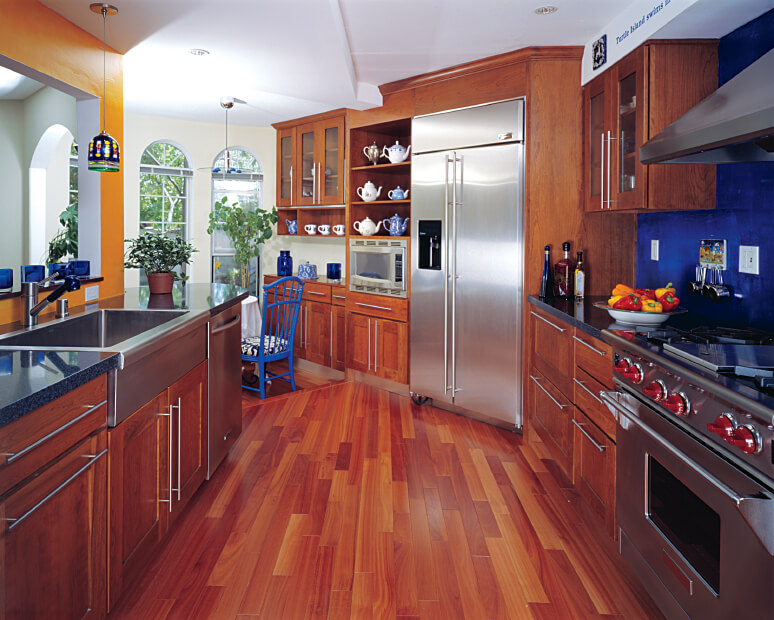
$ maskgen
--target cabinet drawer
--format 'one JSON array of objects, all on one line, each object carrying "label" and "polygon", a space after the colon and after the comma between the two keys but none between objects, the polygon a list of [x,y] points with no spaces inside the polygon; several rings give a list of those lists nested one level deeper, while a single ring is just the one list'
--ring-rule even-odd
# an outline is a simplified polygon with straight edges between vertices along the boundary
[{"label": "cabinet drawer", "polygon": [[609,534],[615,536],[616,445],[580,410],[575,409],[573,419],[574,446],[573,451],[573,483],[580,494],[604,524]]},{"label": "cabinet drawer", "polygon": [[0,480],[0,495],[11,488],[54,458],[97,429],[106,426],[107,418],[106,395],[106,377],[102,376],[79,387],[0,429]]},{"label": "cabinet drawer", "polygon": [[600,399],[599,392],[608,388],[584,371],[576,368],[576,372],[573,379],[574,387],[574,403],[579,408],[606,434],[614,441],[616,429],[616,421],[608,408]]},{"label": "cabinet drawer", "polygon": [[573,362],[572,327],[551,315],[533,307],[530,311],[532,323],[533,343],[533,365],[565,395],[572,395]]},{"label": "cabinet drawer", "polygon": [[532,418],[535,423],[536,430],[545,443],[552,456],[567,475],[571,478],[573,449],[572,416],[572,404],[565,395],[541,373],[534,366],[530,374],[532,401]]},{"label": "cabinet drawer", "polygon": [[327,285],[310,282],[305,282],[303,292],[302,299],[315,302],[331,303],[331,287]]},{"label": "cabinet drawer", "polygon": [[576,329],[573,337],[575,368],[581,369],[594,378],[607,389],[613,389],[612,377],[613,355],[611,347],[602,341]]},{"label": "cabinet drawer", "polygon": [[347,311],[375,317],[386,318],[403,322],[407,322],[408,318],[408,301],[401,298],[392,298],[380,295],[374,295],[349,291],[346,300]]},{"label": "cabinet drawer", "polygon": [[346,306],[347,293],[345,288],[341,286],[331,287],[331,301],[332,305],[342,306]]}]

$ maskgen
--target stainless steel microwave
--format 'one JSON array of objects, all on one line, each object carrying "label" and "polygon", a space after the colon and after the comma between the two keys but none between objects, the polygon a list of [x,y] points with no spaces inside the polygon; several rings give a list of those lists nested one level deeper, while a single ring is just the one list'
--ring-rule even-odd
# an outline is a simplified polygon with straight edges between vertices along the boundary
[{"label": "stainless steel microwave", "polygon": [[407,239],[392,239],[388,237],[383,239],[367,238],[358,238],[350,239],[350,246],[349,263],[350,267],[349,280],[349,290],[358,292],[403,297],[407,296],[405,273],[407,246]]}]

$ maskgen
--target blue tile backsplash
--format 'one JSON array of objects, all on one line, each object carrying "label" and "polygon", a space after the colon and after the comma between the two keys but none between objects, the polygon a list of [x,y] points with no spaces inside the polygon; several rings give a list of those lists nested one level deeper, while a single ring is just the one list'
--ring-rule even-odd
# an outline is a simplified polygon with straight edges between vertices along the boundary
[{"label": "blue tile backsplash", "polygon": [[[721,321],[774,331],[774,211],[774,162],[746,164],[723,164],[717,166],[717,206],[715,210],[670,212],[639,214],[637,219],[637,286],[653,288],[674,281],[682,304],[690,310],[714,317]],[[719,48],[719,86],[774,47],[774,9],[720,39]],[[728,269],[724,273],[724,280],[741,298],[734,297],[730,303],[716,304],[700,296],[691,296],[688,292],[688,283],[693,280],[699,257],[699,241],[706,238],[726,239],[728,243]],[[760,275],[739,274],[739,245],[760,246],[759,261]],[[649,258],[652,239],[660,241],[660,261],[653,261]]]}]

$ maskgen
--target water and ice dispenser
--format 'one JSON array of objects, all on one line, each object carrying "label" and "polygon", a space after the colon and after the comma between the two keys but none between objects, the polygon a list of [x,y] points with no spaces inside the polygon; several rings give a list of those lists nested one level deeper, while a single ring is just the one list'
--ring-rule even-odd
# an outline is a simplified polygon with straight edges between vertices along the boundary
[{"label": "water and ice dispenser", "polygon": [[441,270],[441,220],[420,220],[418,223],[418,240],[419,246],[418,269]]}]

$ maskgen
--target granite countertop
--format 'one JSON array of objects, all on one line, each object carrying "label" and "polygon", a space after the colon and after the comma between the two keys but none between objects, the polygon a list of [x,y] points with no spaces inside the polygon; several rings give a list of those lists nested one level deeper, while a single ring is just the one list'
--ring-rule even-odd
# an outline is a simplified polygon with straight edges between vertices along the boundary
[{"label": "granite countertop", "polygon": [[[333,286],[338,286],[342,287],[346,286],[346,280],[343,278],[339,280],[331,280],[324,276],[321,276],[315,279],[302,279],[306,282]],[[265,276],[274,278],[278,278],[277,274],[273,273],[267,273],[263,275]],[[298,277],[296,272],[294,272],[294,276]]]},{"label": "granite countertop", "polygon": [[606,303],[609,297],[594,296],[586,297],[582,300],[556,298],[549,300],[542,300],[535,296],[530,295],[528,298],[529,302],[557,318],[574,326],[594,337],[601,339],[601,331],[609,327],[614,322],[606,310],[594,307],[594,303]]},{"label": "granite countertop", "polygon": [[[85,383],[120,366],[123,358],[119,352],[92,350],[7,350],[0,350],[0,427],[13,421]],[[247,298],[247,291],[234,285],[202,283],[198,284],[176,283],[172,294],[151,297],[147,287],[129,288],[121,295],[73,309],[70,316],[76,316],[97,309],[129,309],[188,310],[186,317],[192,321],[201,320],[203,316],[217,314]],[[14,332],[24,328],[17,322],[0,326],[0,333]],[[40,325],[56,320],[51,314],[41,317]]]}]

